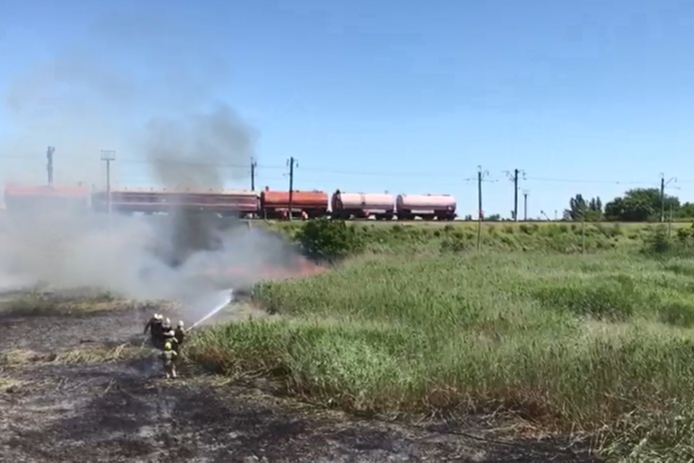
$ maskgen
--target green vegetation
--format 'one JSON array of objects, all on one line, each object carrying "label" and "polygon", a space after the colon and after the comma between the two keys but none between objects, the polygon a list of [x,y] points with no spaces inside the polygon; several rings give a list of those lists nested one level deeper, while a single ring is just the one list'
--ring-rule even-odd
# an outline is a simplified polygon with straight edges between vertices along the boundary
[{"label": "green vegetation", "polygon": [[316,260],[323,261],[331,261],[335,259],[339,259],[363,250],[365,242],[365,237],[363,233],[359,233],[359,229],[348,226],[344,221],[333,221],[325,219],[308,221],[300,228],[296,230],[293,237],[300,245],[307,256]]},{"label": "green vegetation", "polygon": [[681,203],[679,198],[662,193],[658,188],[636,188],[626,191],[624,195],[607,202],[603,207],[602,200],[598,197],[587,200],[580,194],[570,199],[568,208],[564,213],[564,218],[570,220],[602,221],[639,222],[647,222],[658,221],[662,218],[667,220],[672,219],[694,219],[694,203]]},{"label": "green vegetation", "polygon": [[557,224],[485,225],[482,236],[483,251],[477,253],[475,225],[401,225],[357,224],[347,233],[344,224],[325,222],[316,225],[274,224],[305,243],[309,235],[315,253],[320,244],[323,256],[349,257],[333,271],[305,279],[260,284],[255,291],[256,301],[284,317],[219,326],[201,332],[192,340],[186,355],[215,372],[234,376],[263,375],[281,380],[289,392],[329,406],[364,412],[431,411],[464,412],[501,409],[512,412],[546,430],[590,433],[603,454],[624,457],[629,461],[684,461],[694,456],[694,316],[694,259],[684,257],[694,242],[694,228],[689,224],[659,227],[589,224]]},{"label": "green vegetation", "polygon": [[[429,222],[399,224],[391,222],[356,222],[348,223],[324,220],[304,222],[278,222],[267,225],[272,229],[283,233],[303,245],[309,255],[324,258],[344,257],[359,254],[365,251],[372,254],[384,254],[456,252],[464,252],[477,249],[477,223],[459,222],[453,224]],[[540,223],[487,222],[482,224],[481,231],[480,249],[486,251],[533,251],[569,253],[593,252],[607,250],[638,251],[655,231],[661,229],[668,239],[681,239],[684,243],[691,239],[694,246],[694,223],[653,224],[605,223],[598,222],[572,223]]]}]

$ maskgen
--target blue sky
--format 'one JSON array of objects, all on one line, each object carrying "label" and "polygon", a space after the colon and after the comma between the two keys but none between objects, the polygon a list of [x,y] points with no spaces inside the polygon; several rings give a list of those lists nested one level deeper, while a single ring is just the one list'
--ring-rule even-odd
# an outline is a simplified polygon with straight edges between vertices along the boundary
[{"label": "blue sky", "polygon": [[[0,172],[30,172],[43,177],[46,145],[55,144],[56,181],[76,165],[103,173],[97,147],[116,149],[119,156],[113,171],[119,186],[152,184],[145,160],[131,139],[149,118],[197,109],[219,100],[228,102],[257,133],[258,186],[287,188],[286,161],[292,155],[298,159],[295,188],[398,193],[451,193],[457,197],[460,215],[475,214],[477,165],[490,172],[484,185],[484,213],[508,215],[513,205],[513,185],[503,171],[524,170],[521,190],[529,190],[529,216],[563,210],[574,193],[611,199],[629,187],[658,185],[661,172],[678,179],[671,193],[694,201],[694,133],[690,127],[694,117],[694,59],[694,2],[669,0],[500,1],[444,0],[415,1],[371,0],[99,1],[0,0],[0,92]],[[247,162],[233,158],[224,169],[244,169]],[[19,93],[25,109],[20,115],[11,104]],[[63,83],[57,91],[50,81],[60,74]],[[246,180],[228,186],[249,187]]]}]

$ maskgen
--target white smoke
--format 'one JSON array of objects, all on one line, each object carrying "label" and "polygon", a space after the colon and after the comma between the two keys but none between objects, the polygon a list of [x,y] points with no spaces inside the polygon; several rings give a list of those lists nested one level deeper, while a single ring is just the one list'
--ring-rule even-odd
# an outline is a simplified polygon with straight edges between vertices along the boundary
[{"label": "white smoke", "polygon": [[[55,185],[82,182],[103,187],[103,166],[99,161],[99,151],[105,147],[141,160],[149,169],[152,185],[206,189],[223,187],[227,182],[247,179],[257,135],[226,102],[216,96],[224,64],[213,60],[214,72],[195,78],[188,71],[194,63],[186,62],[168,43],[167,37],[179,34],[180,30],[156,20],[115,15],[101,20],[94,36],[82,38],[82,42],[101,47],[91,51],[80,46],[65,50],[46,62],[37,62],[14,77],[4,95],[4,109],[14,122],[12,136],[0,142],[0,151],[27,160],[4,170],[2,180],[37,185],[45,182],[45,146],[55,145]],[[261,267],[285,264],[290,253],[281,241],[254,228],[226,222],[212,215],[178,211],[167,217],[103,217],[49,206],[5,215],[0,240],[0,281],[42,281],[57,287],[99,287],[130,298],[143,299],[161,298],[182,300],[195,307],[195,300],[229,285],[250,284],[258,280]],[[148,79],[143,80],[116,65],[109,65],[104,52],[120,36],[125,42],[139,36],[138,48],[149,65]],[[231,266],[242,267],[247,270],[233,282],[214,275],[215,270]],[[159,60],[146,60],[155,54]]]}]

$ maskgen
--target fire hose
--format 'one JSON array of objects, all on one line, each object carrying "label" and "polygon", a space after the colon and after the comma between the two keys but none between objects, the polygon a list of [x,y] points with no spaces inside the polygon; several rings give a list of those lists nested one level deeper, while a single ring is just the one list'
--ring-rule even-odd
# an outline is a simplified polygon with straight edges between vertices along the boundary
[{"label": "fire hose", "polygon": [[218,295],[219,301],[212,310],[202,317],[202,318],[186,329],[186,334],[192,330],[214,315],[218,313],[230,303],[232,302],[233,298],[233,289],[226,289],[228,290],[221,291]]}]

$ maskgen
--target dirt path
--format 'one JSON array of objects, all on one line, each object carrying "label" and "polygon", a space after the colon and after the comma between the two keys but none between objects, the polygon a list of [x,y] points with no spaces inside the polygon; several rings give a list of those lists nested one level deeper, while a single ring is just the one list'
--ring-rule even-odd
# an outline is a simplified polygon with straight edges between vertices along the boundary
[{"label": "dirt path", "polygon": [[478,420],[465,426],[466,436],[444,431],[440,426],[415,426],[360,420],[330,412],[318,412],[287,400],[277,398],[250,387],[223,385],[220,378],[188,374],[175,382],[162,379],[154,351],[142,346],[141,329],[150,309],[127,309],[79,316],[0,317],[0,456],[1,462],[246,462],[257,461],[280,462],[307,461],[328,462],[438,461],[512,462],[517,461],[597,461],[576,450],[561,450],[559,444],[517,441],[505,443]]}]

